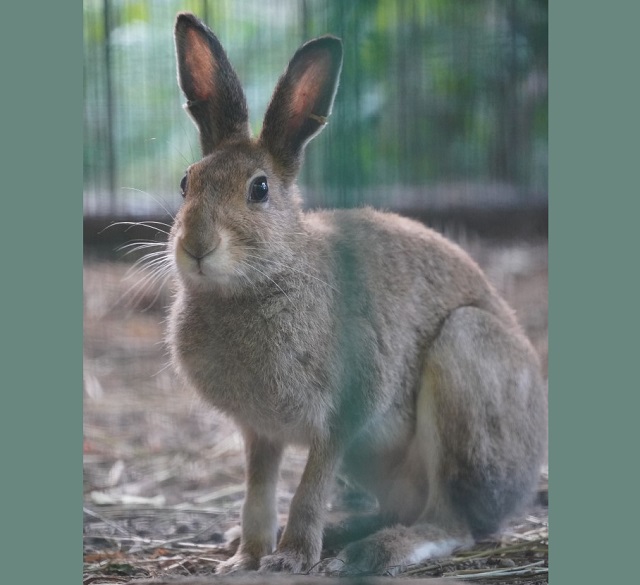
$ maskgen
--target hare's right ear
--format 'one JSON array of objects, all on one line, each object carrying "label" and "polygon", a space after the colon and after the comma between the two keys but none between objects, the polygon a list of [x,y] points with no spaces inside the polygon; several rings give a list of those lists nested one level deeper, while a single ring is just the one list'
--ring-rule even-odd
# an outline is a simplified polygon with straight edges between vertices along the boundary
[{"label": "hare's right ear", "polygon": [[220,142],[228,139],[249,137],[248,112],[245,98],[240,82],[227,57],[219,41],[208,27],[191,13],[180,13],[177,17],[175,28],[175,40],[178,69],[178,79],[180,86],[188,100],[185,106],[198,127],[203,155],[211,153]]},{"label": "hare's right ear", "polygon": [[308,42],[298,49],[278,83],[265,115],[260,140],[290,178],[294,177],[299,168],[306,143],[324,127],[331,112],[342,64],[342,44],[339,38],[331,36],[324,36]]}]

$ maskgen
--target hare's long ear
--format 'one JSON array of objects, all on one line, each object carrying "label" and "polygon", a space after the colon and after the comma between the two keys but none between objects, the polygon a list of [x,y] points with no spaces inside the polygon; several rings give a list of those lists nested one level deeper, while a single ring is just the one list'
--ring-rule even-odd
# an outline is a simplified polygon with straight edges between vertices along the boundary
[{"label": "hare's long ear", "polygon": [[188,100],[185,106],[199,128],[201,145],[204,156],[211,153],[221,141],[233,138],[249,138],[248,113],[245,97],[240,82],[227,57],[219,41],[208,27],[193,15],[189,13],[182,13],[177,16],[175,28],[175,38],[179,84]]},{"label": "hare's long ear", "polygon": [[331,36],[324,36],[308,42],[296,52],[276,87],[270,104],[266,112],[260,139],[272,155],[290,177],[294,177],[298,170],[306,143],[323,128],[329,117],[337,88],[342,62],[342,44],[339,39]]}]

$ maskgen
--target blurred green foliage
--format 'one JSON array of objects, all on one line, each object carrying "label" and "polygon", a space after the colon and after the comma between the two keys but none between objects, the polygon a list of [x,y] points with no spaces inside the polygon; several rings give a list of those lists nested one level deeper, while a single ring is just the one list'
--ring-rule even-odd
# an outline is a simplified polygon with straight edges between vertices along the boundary
[{"label": "blurred green foliage", "polygon": [[[547,196],[547,1],[540,0],[192,0],[84,0],[84,160],[86,209],[117,213],[133,202],[153,204],[159,196],[172,205],[176,202],[177,186],[185,167],[199,157],[196,129],[181,108],[183,100],[177,87],[172,32],[175,13],[188,9],[204,19],[220,38],[246,89],[254,132],[259,132],[261,119],[278,76],[297,47],[311,37],[331,32],[343,39],[345,51],[342,80],[330,122],[324,133],[309,146],[302,178],[311,204],[350,206],[368,202],[389,207],[398,207],[417,190],[425,191],[421,203],[428,207],[430,188],[441,185],[464,185],[507,186],[523,201]],[[151,192],[152,197],[126,188]]]}]

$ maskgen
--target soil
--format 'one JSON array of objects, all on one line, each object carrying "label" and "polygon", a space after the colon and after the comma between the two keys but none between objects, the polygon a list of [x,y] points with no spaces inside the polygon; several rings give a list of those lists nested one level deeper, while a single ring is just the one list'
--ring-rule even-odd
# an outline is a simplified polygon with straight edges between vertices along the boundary
[{"label": "soil", "polygon": [[[170,296],[169,286],[144,291],[137,275],[127,276],[130,264],[92,259],[86,253],[84,273],[84,584],[136,582],[140,579],[210,576],[219,562],[231,555],[237,544],[239,513],[244,491],[242,441],[235,428],[178,381],[170,369],[163,341],[163,325]],[[443,576],[484,583],[537,584],[548,583],[548,528],[546,474],[542,476],[538,500],[525,517],[509,527],[497,540],[480,543],[470,552],[404,569],[397,578],[418,579]],[[472,254],[513,308],[541,357],[546,374],[547,364],[547,242],[539,241],[499,243],[459,236],[455,238]],[[278,495],[280,525],[285,525],[287,509],[305,463],[305,450],[290,449],[284,459]],[[336,516],[369,511],[372,501],[338,481],[330,515]]]}]

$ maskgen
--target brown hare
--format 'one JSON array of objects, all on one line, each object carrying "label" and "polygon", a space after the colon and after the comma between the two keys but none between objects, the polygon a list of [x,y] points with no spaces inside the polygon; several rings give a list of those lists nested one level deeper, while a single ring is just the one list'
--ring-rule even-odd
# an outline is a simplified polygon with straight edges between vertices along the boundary
[{"label": "brown hare", "polygon": [[[276,86],[259,137],[251,137],[244,91],[218,39],[195,15],[178,14],[175,31],[179,81],[200,136],[203,159],[189,167],[181,185],[184,201],[171,231],[169,249],[179,282],[167,329],[173,362],[182,378],[240,427],[246,446],[246,498],[243,505],[241,542],[238,551],[218,571],[253,570],[299,572],[314,569],[321,557],[326,504],[333,481],[339,470],[378,499],[377,529],[350,544],[325,568],[377,572],[445,555],[499,529],[505,519],[520,509],[534,491],[546,449],[546,389],[537,357],[510,310],[468,255],[450,241],[415,221],[369,209],[303,212],[296,180],[307,142],[322,129],[330,113],[342,64],[342,41],[327,35],[304,44],[294,55]],[[281,539],[276,543],[276,486],[283,449],[288,443],[309,446],[308,459]]]}]

